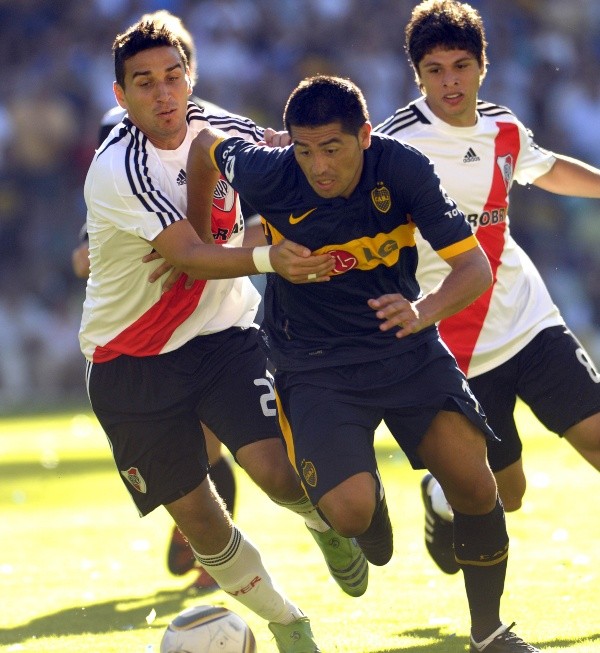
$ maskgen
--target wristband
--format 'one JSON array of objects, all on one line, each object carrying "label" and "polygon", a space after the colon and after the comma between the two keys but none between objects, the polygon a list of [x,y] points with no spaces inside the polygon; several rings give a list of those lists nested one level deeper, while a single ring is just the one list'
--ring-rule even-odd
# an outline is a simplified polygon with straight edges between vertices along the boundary
[{"label": "wristband", "polygon": [[271,263],[269,253],[272,246],[270,245],[264,246],[254,247],[252,251],[252,257],[254,265],[259,273],[276,272]]}]

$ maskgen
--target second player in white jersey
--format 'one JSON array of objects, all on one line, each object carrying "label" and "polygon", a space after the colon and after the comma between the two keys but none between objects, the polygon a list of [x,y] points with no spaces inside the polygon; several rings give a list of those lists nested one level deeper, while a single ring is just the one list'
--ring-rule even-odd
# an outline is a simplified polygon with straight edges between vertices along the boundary
[{"label": "second player in white jersey", "polygon": [[[563,324],[562,318],[537,270],[526,253],[515,241],[510,232],[509,211],[509,192],[513,183],[528,184],[547,172],[555,162],[554,154],[536,146],[531,134],[509,109],[479,100],[477,106],[477,123],[469,127],[455,127],[435,116],[423,97],[398,111],[375,129],[411,144],[432,159],[445,189],[465,214],[490,261],[494,275],[493,286],[469,307],[440,323],[440,333],[468,377],[477,376],[508,360],[546,327]],[[418,280],[424,292],[428,292],[446,276],[450,268],[416,232],[419,255]]]},{"label": "second player in white jersey", "polygon": [[[488,443],[487,457],[506,511],[518,510],[527,485],[521,457],[523,448],[514,413],[517,400],[521,399],[549,431],[555,432],[571,444],[590,464],[600,471],[600,375],[582,346],[567,328],[535,266],[511,236],[509,221],[509,195],[512,183],[530,184],[557,194],[600,199],[600,170],[583,162],[536,146],[531,134],[507,108],[479,100],[479,91],[487,71],[486,36],[481,15],[471,5],[454,0],[423,0],[414,7],[405,30],[405,45],[422,98],[398,110],[375,129],[411,144],[430,157],[443,186],[468,219],[492,266],[493,286],[467,308],[440,323],[440,334],[455,356],[499,441]],[[420,483],[425,509],[425,545],[436,563],[445,573],[457,573],[460,567],[452,547],[452,516],[438,480],[427,474]],[[470,653],[486,651],[497,653],[535,650],[502,628],[486,641],[474,632]],[[427,292],[448,273],[424,243],[418,242],[418,279]]]}]

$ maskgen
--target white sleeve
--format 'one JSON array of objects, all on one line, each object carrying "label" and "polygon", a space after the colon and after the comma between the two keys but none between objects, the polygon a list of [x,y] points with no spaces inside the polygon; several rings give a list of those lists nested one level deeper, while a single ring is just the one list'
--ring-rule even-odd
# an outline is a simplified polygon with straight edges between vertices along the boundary
[{"label": "white sleeve", "polygon": [[147,241],[153,241],[161,231],[174,222],[186,218],[177,208],[174,201],[162,190],[165,186],[159,174],[153,174],[151,169],[145,169],[142,174],[132,173],[131,166],[128,171],[120,156],[111,156],[109,152],[104,152],[95,162],[89,178],[86,183],[86,201],[88,205],[88,221],[92,221],[97,230],[111,228],[135,235]]},{"label": "white sleeve", "polygon": [[532,132],[524,127],[521,123],[517,121],[521,143],[521,148],[514,173],[514,181],[520,184],[524,185],[532,183],[551,169],[557,159],[553,153],[538,146],[534,141]]}]

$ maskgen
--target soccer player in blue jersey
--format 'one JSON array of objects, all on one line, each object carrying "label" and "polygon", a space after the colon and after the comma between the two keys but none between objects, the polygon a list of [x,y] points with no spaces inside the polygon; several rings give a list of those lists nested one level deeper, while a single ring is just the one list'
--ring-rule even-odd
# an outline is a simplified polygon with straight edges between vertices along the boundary
[{"label": "soccer player in blue jersey", "polygon": [[[277,369],[275,378],[280,422],[291,459],[302,478],[306,492],[337,531],[357,539],[370,563],[385,565],[392,555],[392,533],[373,447],[374,430],[383,419],[414,468],[428,468],[441,483],[455,513],[455,548],[464,576],[474,639],[495,639],[500,625],[500,602],[506,574],[509,539],[495,481],[486,460],[486,440],[495,438],[460,369],[440,339],[435,323],[467,306],[491,285],[491,268],[462,212],[443,190],[429,160],[416,150],[387,137],[372,134],[367,107],[361,91],[347,79],[319,76],[302,81],[289,97],[283,121],[293,141],[290,148],[269,150],[209,128],[200,132],[191,147],[188,162],[188,216],[198,224],[203,220],[195,204],[207,193],[208,177],[217,169],[263,217],[269,243],[263,253],[267,262],[271,246],[290,238],[318,254],[328,253],[336,263],[327,283],[296,286],[273,274],[268,275],[262,338]],[[414,232],[416,227],[451,268],[449,274],[430,293],[422,294],[415,276],[417,262]],[[496,651],[512,651],[505,637]]]},{"label": "soccer player in blue jersey", "polygon": [[[232,521],[208,477],[207,452],[199,420],[208,424],[258,485],[278,503],[301,515],[326,557],[331,574],[346,592],[356,597],[366,591],[369,567],[357,544],[333,532],[307,498],[285,452],[278,427],[273,388],[253,324],[259,296],[246,276],[266,269],[263,250],[241,246],[245,229],[235,191],[223,177],[205,198],[204,210],[209,222],[199,236],[187,219],[186,164],[189,147],[200,127],[214,124],[261,143],[265,132],[242,116],[208,115],[188,99],[191,88],[186,56],[174,34],[164,25],[150,21],[135,24],[114,40],[115,96],[128,115],[108,135],[90,165],[84,189],[90,257],[90,268],[79,338],[86,361],[86,379],[91,405],[109,440],[117,468],[141,516],[163,505],[188,539],[199,563],[206,568],[222,589],[268,621],[280,653],[319,653],[307,618],[274,584],[255,547]],[[326,277],[333,264],[327,255],[314,257],[306,247],[287,241],[271,248],[269,260],[289,281],[307,284],[307,276]],[[189,288],[184,277],[168,291],[161,283],[149,283],[144,258],[155,249],[168,263],[184,271],[193,282]]]}]

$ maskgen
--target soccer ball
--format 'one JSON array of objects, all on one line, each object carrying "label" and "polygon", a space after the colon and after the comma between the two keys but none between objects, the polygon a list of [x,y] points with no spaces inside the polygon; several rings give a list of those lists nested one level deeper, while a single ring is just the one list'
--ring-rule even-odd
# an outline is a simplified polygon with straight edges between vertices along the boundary
[{"label": "soccer ball", "polygon": [[189,608],[178,614],[168,626],[163,636],[160,647],[160,653],[257,653],[255,638],[251,630],[244,620],[236,614],[222,607],[202,605]]}]

